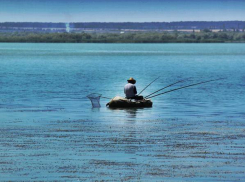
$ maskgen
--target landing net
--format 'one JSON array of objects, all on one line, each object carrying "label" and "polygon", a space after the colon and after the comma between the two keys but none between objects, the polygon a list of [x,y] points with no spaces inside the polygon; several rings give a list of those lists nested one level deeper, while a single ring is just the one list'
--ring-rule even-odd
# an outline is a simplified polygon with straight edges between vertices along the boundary
[{"label": "landing net", "polygon": [[94,108],[98,108],[101,107],[100,102],[100,96],[101,98],[102,94],[93,93],[91,94],[90,94],[87,96],[90,100],[92,104],[93,109]]}]

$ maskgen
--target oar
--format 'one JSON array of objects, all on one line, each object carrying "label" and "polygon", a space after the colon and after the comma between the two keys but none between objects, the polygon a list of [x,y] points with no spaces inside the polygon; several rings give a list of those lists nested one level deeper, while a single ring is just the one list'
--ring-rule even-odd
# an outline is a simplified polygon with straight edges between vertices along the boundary
[{"label": "oar", "polygon": [[220,78],[218,79],[210,80],[197,83],[193,84],[178,88],[167,91],[166,92],[160,93],[156,95],[154,95],[150,97],[148,97],[148,99],[151,98],[164,94],[174,91],[189,87],[197,85],[206,83],[219,80],[226,79],[224,78]]},{"label": "oar", "polygon": [[182,80],[181,80],[171,84],[160,89],[144,97],[147,98],[152,95],[162,90],[167,88],[176,84],[184,81],[187,80],[188,79]]},{"label": "oar", "polygon": [[147,88],[154,82],[158,79],[160,78],[160,76],[154,80],[143,89],[138,95],[139,95]]}]

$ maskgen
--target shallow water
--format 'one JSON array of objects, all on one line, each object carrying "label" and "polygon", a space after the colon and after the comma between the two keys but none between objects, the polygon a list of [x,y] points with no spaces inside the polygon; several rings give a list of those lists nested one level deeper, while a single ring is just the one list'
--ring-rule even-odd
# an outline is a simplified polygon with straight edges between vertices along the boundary
[{"label": "shallow water", "polygon": [[[245,179],[243,162],[245,157],[244,138],[245,96],[244,92],[245,44],[11,44],[0,43],[0,93],[1,97],[0,106],[1,133],[0,146],[0,171],[2,180],[57,180],[80,181],[88,180],[131,181],[235,181]],[[123,88],[128,78],[133,76],[137,81],[136,86],[139,91],[158,76],[162,76],[142,94],[147,95],[154,91],[179,80],[190,79],[169,89],[216,78],[227,78],[222,80],[184,89],[153,98],[153,108],[141,109],[121,109],[113,110],[105,107],[108,99],[101,99],[102,108],[92,109],[90,101],[85,96],[91,93],[100,93],[106,97],[123,96]]]}]

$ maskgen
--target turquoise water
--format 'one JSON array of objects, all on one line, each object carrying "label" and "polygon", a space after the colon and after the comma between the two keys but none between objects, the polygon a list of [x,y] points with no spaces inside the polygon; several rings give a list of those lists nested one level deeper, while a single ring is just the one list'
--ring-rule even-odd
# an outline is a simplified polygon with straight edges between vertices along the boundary
[{"label": "turquoise water", "polygon": [[[233,180],[244,179],[244,149],[245,87],[245,44],[16,44],[0,43],[0,111],[1,133],[0,146],[1,180],[59,180],[82,181],[86,179],[99,180],[159,181],[163,180],[178,181]],[[168,89],[170,89],[202,81],[219,78],[227,78],[222,80],[192,87],[153,98],[153,108],[112,110],[104,106],[109,100],[101,98],[101,108],[92,109],[90,101],[85,96],[91,93],[99,93],[106,97],[123,96],[123,88],[128,78],[133,76],[137,81],[136,86],[139,91],[160,75],[160,78],[142,94],[147,95],[154,91],[179,80],[190,79]]]}]

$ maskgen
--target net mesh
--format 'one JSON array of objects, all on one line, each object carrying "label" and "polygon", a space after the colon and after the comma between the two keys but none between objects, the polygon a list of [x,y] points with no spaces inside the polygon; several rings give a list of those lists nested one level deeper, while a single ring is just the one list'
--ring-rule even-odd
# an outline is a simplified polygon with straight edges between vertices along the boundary
[{"label": "net mesh", "polygon": [[91,94],[90,94],[87,96],[90,100],[92,104],[93,109],[94,108],[97,108],[101,107],[100,102],[100,98],[102,95],[101,94],[93,93]]}]

